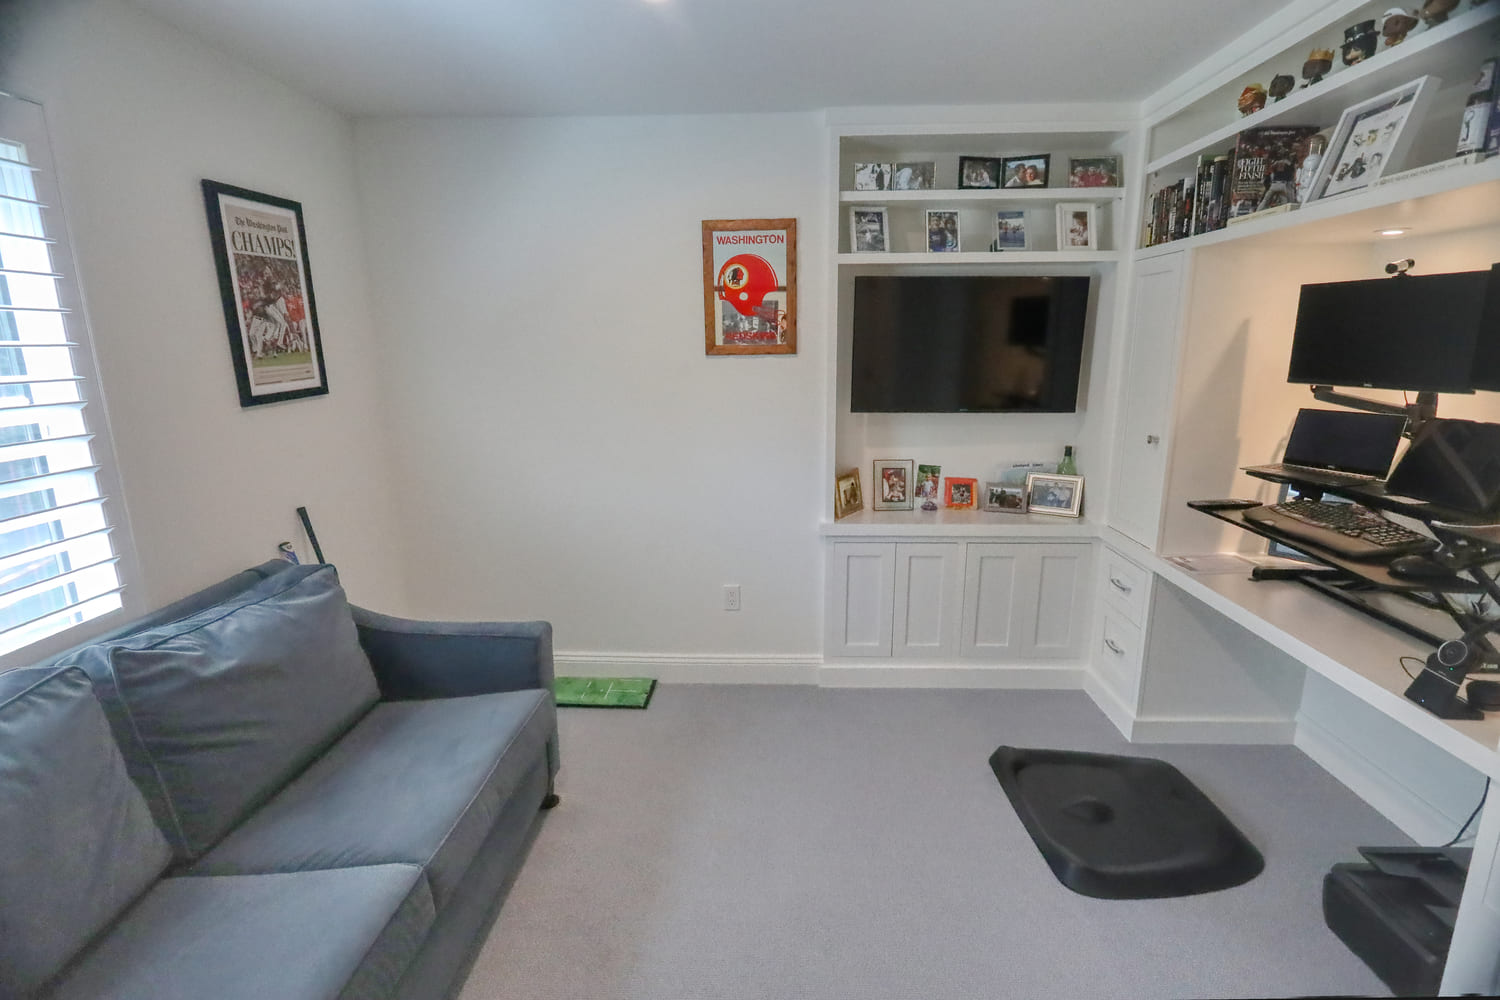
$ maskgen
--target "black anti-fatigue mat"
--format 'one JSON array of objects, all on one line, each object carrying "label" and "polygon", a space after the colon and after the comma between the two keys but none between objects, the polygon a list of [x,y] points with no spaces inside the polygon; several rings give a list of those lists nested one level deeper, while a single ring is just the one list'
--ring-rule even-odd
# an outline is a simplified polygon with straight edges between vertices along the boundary
[{"label": "black anti-fatigue mat", "polygon": [[1042,749],[1001,747],[990,757],[990,765],[1023,824],[1058,879],[1071,890],[1098,899],[1137,899],[1185,896],[1233,887],[1249,881],[1264,869],[1263,856],[1195,785],[1170,764],[1155,759]]}]

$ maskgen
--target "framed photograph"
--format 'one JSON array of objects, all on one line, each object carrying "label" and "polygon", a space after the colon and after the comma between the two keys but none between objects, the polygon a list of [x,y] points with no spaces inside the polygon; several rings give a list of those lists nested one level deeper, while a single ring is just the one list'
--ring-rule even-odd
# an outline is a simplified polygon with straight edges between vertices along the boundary
[{"label": "framed photograph", "polygon": [[894,164],[891,189],[896,190],[931,190],[934,185],[935,170],[933,161],[899,162]]},{"label": "framed photograph", "polygon": [[1068,186],[1078,188],[1107,187],[1121,187],[1120,156],[1100,156],[1098,157],[1070,157],[1069,163]]},{"label": "framed photograph", "polygon": [[925,501],[935,501],[940,498],[941,486],[941,467],[936,465],[917,465],[916,470],[916,496]]},{"label": "framed photograph", "polygon": [[876,460],[873,464],[873,483],[877,492],[872,506],[874,510],[912,510],[915,485],[913,460]]},{"label": "framed photograph", "polygon": [[892,168],[891,163],[854,163],[853,189],[857,191],[875,191],[886,190],[891,182]]},{"label": "framed photograph", "polygon": [[1007,157],[1002,160],[1002,186],[1008,188],[1047,187],[1050,164],[1050,153],[1017,157]]},{"label": "framed photograph", "polygon": [[1097,205],[1091,202],[1066,202],[1056,204],[1057,234],[1057,243],[1059,251],[1076,250],[1098,250],[1097,215]]},{"label": "framed photograph", "polygon": [[1030,474],[1026,482],[1026,499],[1028,512],[1071,517],[1080,517],[1084,485],[1083,477],[1057,474]]},{"label": "framed photograph", "polygon": [[202,186],[241,407],[328,394],[328,384],[317,320],[301,204],[296,202],[205,179]]},{"label": "framed photograph", "polygon": [[928,252],[955,252],[960,250],[959,212],[955,210],[926,210],[927,248]]},{"label": "framed photograph", "polygon": [[1027,249],[1026,212],[1011,210],[1001,210],[996,212],[996,237],[992,246],[993,251],[1022,250]]},{"label": "framed photograph", "polygon": [[864,508],[858,467],[836,474],[834,499],[835,507],[835,519],[841,519]]},{"label": "framed photograph", "polygon": [[705,351],[706,355],[796,354],[796,219],[707,220],[702,222],[702,242],[705,318]]},{"label": "framed photograph", "polygon": [[887,252],[889,248],[889,233],[888,210],[883,206],[850,206],[849,213],[850,244],[853,252]]},{"label": "framed photograph", "polygon": [[945,492],[945,506],[952,508],[961,508],[974,509],[977,504],[977,480],[970,478],[948,478],[944,480]]},{"label": "framed photograph", "polygon": [[994,189],[1000,187],[1001,165],[1000,159],[968,156],[960,156],[959,161],[958,189]]},{"label": "framed photograph", "polygon": [[1424,76],[1345,109],[1334,129],[1327,151],[1320,162],[1306,200],[1311,201],[1368,187],[1402,161],[1416,133],[1412,121],[1424,115],[1438,89],[1433,77]]},{"label": "framed photograph", "polygon": [[984,488],[984,501],[982,509],[986,511],[1009,513],[1027,513],[1027,491],[1023,484],[1008,484],[1000,482],[986,482]]}]

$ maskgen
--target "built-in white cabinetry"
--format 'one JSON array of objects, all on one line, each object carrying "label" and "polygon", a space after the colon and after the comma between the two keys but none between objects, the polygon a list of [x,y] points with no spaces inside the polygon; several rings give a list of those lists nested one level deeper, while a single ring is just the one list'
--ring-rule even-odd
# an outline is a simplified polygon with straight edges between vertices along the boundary
[{"label": "built-in white cabinetry", "polygon": [[828,546],[829,578],[825,652],[827,656],[916,661],[931,663],[969,661],[999,664],[1032,665],[1078,661],[1084,654],[1091,622],[1093,542],[1082,540],[1043,542],[1019,541],[869,542],[831,541]]},{"label": "built-in white cabinetry", "polygon": [[1090,669],[1086,686],[1096,703],[1126,736],[1130,736],[1139,707],[1146,636],[1155,577],[1151,572],[1106,543],[1100,547],[1096,586],[1099,608],[1089,658]]}]

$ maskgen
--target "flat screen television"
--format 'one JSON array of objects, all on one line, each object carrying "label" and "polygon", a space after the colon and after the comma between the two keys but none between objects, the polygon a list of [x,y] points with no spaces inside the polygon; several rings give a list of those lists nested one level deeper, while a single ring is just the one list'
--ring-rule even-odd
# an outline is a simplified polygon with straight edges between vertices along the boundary
[{"label": "flat screen television", "polygon": [[1075,412],[1091,281],[1088,276],[985,276],[857,276],[854,283],[851,400],[852,412]]},{"label": "flat screen television", "polygon": [[1500,353],[1493,344],[1500,336],[1500,264],[1491,270],[1302,285],[1289,365],[1288,382],[1320,385],[1448,392],[1500,389]]}]

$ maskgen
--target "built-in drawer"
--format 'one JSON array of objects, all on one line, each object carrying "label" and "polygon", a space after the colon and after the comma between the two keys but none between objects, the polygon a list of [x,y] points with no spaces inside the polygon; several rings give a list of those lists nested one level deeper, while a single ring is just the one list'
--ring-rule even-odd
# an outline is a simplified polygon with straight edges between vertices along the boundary
[{"label": "built-in drawer", "polygon": [[1128,621],[1138,626],[1144,626],[1152,577],[1151,573],[1127,559],[1106,545],[1103,549],[1101,584],[1107,607],[1113,607]]},{"label": "built-in drawer", "polygon": [[1133,709],[1137,701],[1141,672],[1143,637],[1141,628],[1127,621],[1111,607],[1106,607],[1100,618],[1100,626],[1094,656],[1099,676],[1125,704]]}]

